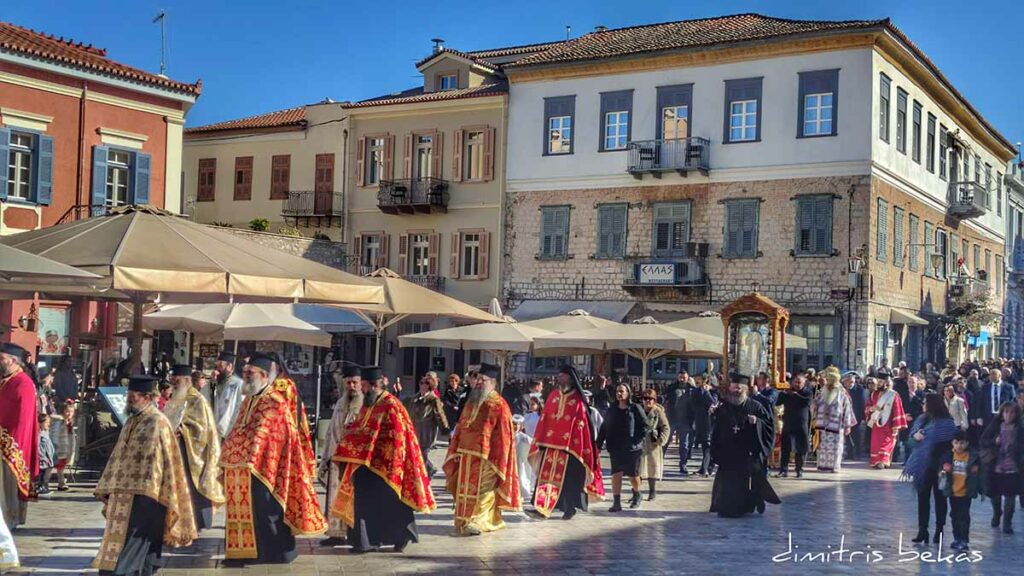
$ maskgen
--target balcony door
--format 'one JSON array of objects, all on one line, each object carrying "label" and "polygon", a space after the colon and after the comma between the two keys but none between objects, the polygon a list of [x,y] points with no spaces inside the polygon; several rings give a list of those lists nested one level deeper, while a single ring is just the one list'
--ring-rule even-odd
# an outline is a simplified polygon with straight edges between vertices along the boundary
[{"label": "balcony door", "polygon": [[316,155],[315,164],[315,175],[314,214],[319,215],[328,215],[332,214],[334,189],[334,153],[328,154],[320,154]]},{"label": "balcony door", "polygon": [[432,172],[433,166],[433,135],[416,135],[413,174],[414,178],[422,180],[434,176]]},{"label": "balcony door", "polygon": [[661,140],[659,147],[658,158],[660,167],[681,167],[685,165],[686,152],[685,139],[690,136],[690,121],[692,94],[692,84],[658,87],[657,97],[656,139]]}]

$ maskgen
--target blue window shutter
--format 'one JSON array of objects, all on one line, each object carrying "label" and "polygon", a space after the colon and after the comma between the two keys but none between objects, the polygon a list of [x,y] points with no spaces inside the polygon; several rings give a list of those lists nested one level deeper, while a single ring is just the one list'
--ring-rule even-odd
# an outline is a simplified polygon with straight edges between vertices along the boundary
[{"label": "blue window shutter", "polygon": [[33,195],[35,202],[42,205],[49,205],[52,200],[52,190],[54,143],[53,136],[39,135],[35,138],[34,163],[35,173],[33,182],[35,189]]},{"label": "blue window shutter", "polygon": [[6,200],[7,196],[8,172],[10,145],[10,130],[7,128],[0,128],[0,164],[0,192],[0,200]]},{"label": "blue window shutter", "polygon": [[146,204],[150,204],[150,177],[151,155],[140,152],[134,154],[132,185],[132,197],[130,203],[138,205]]},{"label": "blue window shutter", "polygon": [[815,233],[815,252],[819,254],[830,254],[832,249],[833,199],[831,196],[823,196],[816,199],[815,219],[817,226]]},{"label": "blue window shutter", "polygon": [[[92,179],[90,204],[95,207],[104,205],[106,200],[107,161],[108,153],[108,147],[96,144],[93,148]],[[95,208],[93,210],[94,215],[103,211]]]}]

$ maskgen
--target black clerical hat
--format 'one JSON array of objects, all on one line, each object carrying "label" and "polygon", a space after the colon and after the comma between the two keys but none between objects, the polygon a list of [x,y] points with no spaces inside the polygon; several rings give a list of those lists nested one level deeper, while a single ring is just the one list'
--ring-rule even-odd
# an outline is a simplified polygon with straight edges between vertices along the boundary
[{"label": "black clerical hat", "polygon": [[376,366],[370,367],[363,367],[361,370],[361,376],[362,380],[365,380],[370,382],[374,382],[383,378],[383,372],[381,368]]},{"label": "black clerical hat", "polygon": [[192,367],[186,364],[177,364],[173,366],[170,376],[191,376],[192,372]]},{"label": "black clerical hat", "polygon": [[500,376],[500,367],[496,365],[485,363],[480,365],[479,374],[495,380],[498,380]]},{"label": "black clerical hat", "polygon": [[6,342],[8,343],[0,343],[0,353],[8,354],[15,357],[20,362],[24,362],[27,355],[27,350],[17,344]]},{"label": "black clerical hat", "polygon": [[235,363],[237,358],[235,354],[231,352],[225,351],[221,351],[217,358],[218,361],[223,361],[231,364]]},{"label": "black clerical hat", "polygon": [[259,368],[269,374],[273,369],[273,365],[276,360],[274,357],[264,353],[258,352],[249,357],[247,364]]},{"label": "black clerical hat", "polygon": [[571,376],[576,376],[575,368],[569,364],[562,364],[559,368],[559,372],[562,373],[567,374]]},{"label": "black clerical hat", "polygon": [[731,373],[729,379],[729,383],[735,383],[745,385],[749,385],[750,381],[750,377],[737,373]]},{"label": "black clerical hat", "polygon": [[342,368],[342,378],[348,378],[361,377],[362,373],[362,367],[355,365],[347,365]]},{"label": "black clerical hat", "polygon": [[157,391],[158,384],[160,380],[157,377],[148,375],[133,375],[128,378],[128,390],[133,392],[144,393],[152,393]]}]

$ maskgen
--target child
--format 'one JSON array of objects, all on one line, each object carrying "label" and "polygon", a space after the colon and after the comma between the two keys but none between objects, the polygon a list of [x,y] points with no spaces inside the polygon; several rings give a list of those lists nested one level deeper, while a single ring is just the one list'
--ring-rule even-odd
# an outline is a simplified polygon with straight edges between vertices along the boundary
[{"label": "child", "polygon": [[944,493],[949,498],[954,540],[951,546],[952,549],[963,552],[969,551],[970,507],[972,499],[978,496],[980,484],[979,476],[980,472],[979,457],[974,451],[969,450],[969,444],[965,430],[959,430],[953,440],[951,459],[943,464],[943,469],[940,473],[940,484],[944,484]]},{"label": "child", "polygon": [[49,434],[51,419],[47,414],[39,414],[39,462],[40,472],[38,480],[38,495],[48,495],[50,492],[48,484],[49,469],[54,466],[55,449]]},{"label": "child", "polygon": [[525,418],[521,415],[514,415],[512,418],[515,436],[515,443],[518,469],[520,482],[521,500],[525,502],[532,501],[534,480],[534,473],[532,468],[528,461],[529,454],[532,442],[532,437],[525,432]]}]

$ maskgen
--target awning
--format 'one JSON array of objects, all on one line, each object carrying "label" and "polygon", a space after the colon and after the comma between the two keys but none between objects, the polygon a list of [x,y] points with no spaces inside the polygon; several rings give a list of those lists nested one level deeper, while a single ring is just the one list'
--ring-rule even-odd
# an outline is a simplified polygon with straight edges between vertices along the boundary
[{"label": "awning", "polygon": [[600,301],[548,300],[525,300],[519,307],[507,312],[519,322],[523,322],[567,314],[571,311],[581,309],[593,316],[617,322],[621,322],[633,307],[636,302]]},{"label": "awning", "polygon": [[336,333],[361,333],[373,335],[373,327],[357,314],[348,310],[326,306],[307,304],[295,304],[293,310],[294,316],[327,332]]},{"label": "awning", "polygon": [[929,325],[928,321],[912,313],[900,310],[894,308],[890,308],[889,324],[899,324],[925,326]]}]

